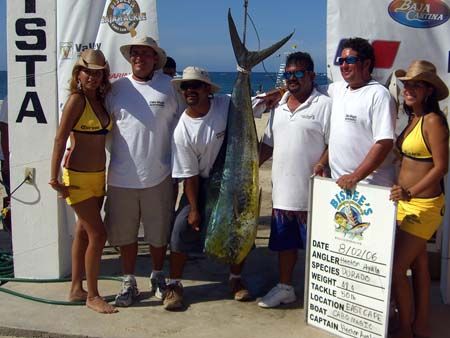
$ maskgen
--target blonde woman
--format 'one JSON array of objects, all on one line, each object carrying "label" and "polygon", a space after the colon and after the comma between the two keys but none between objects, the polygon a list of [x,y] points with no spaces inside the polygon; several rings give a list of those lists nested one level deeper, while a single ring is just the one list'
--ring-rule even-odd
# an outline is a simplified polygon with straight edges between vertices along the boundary
[{"label": "blonde woman", "polygon": [[[399,330],[395,336],[404,338],[421,337],[431,337],[431,330],[429,324],[429,304],[430,282],[426,244],[438,228],[442,221],[445,200],[443,193],[443,179],[448,170],[449,153],[449,131],[446,118],[440,109],[438,101],[446,98],[449,93],[447,86],[437,75],[435,66],[426,60],[413,61],[407,70],[400,70],[395,73],[403,83],[404,108],[410,121],[397,140],[397,145],[402,155],[401,166],[398,183],[391,188],[391,199],[398,202],[397,223],[399,227],[396,238],[392,283],[394,296],[399,313]],[[410,267],[412,271],[414,302],[415,309],[413,319],[412,310],[411,287],[406,272]]]},{"label": "blonde woman", "polygon": [[[99,295],[97,282],[102,251],[106,240],[106,231],[100,213],[105,193],[105,137],[112,127],[112,121],[104,106],[104,95],[110,89],[109,79],[109,69],[103,53],[98,50],[88,49],[82,52],[72,71],[72,77],[70,83],[70,95],[65,105],[59,127],[56,134],[51,165],[51,176],[49,184],[73,209],[77,216],[77,220],[74,240],[72,246],[72,281],[69,300],[74,301],[86,301],[86,305],[95,311],[102,313],[112,313],[117,311],[113,306],[109,304]],[[58,181],[61,162],[63,158],[67,140],[70,136],[70,146],[63,162],[63,182]],[[82,282],[85,273],[87,282],[87,291],[83,290]]]}]

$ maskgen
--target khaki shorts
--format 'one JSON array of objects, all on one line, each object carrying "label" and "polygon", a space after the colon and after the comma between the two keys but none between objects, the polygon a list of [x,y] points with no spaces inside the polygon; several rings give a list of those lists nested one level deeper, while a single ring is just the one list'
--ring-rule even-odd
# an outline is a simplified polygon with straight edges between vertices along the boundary
[{"label": "khaki shorts", "polygon": [[151,245],[155,247],[161,247],[167,245],[169,240],[171,225],[173,219],[174,209],[173,185],[171,177],[169,175],[163,182],[156,186],[143,189],[134,189],[109,186],[106,193],[105,214],[105,223],[109,244],[116,246],[122,246],[132,244],[137,242],[140,224],[142,223],[144,230],[144,239]]}]

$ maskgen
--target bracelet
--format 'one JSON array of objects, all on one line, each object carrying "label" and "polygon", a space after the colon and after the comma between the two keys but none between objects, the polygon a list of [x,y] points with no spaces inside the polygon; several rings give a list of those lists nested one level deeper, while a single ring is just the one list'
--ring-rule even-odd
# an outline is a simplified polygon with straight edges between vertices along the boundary
[{"label": "bracelet", "polygon": [[405,189],[408,199],[409,202],[412,198],[412,195],[410,191],[410,190],[406,189],[406,191]]}]

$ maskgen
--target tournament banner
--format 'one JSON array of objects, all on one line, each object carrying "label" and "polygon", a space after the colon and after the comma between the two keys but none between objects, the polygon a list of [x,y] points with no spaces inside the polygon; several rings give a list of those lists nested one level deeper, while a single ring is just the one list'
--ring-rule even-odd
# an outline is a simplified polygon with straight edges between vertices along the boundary
[{"label": "tournament banner", "polygon": [[395,231],[396,206],[389,198],[390,188],[363,184],[358,184],[354,190],[341,190],[333,179],[315,177],[311,179],[306,272],[307,280],[305,284],[306,316],[307,323],[341,337],[387,337],[390,297],[391,277]]},{"label": "tournament banner", "polygon": [[[430,61],[437,67],[438,74],[446,84],[450,86],[450,0],[328,0],[327,9],[327,54],[328,76],[331,81],[338,81],[342,79],[338,65],[336,61],[341,52],[343,40],[350,37],[362,37],[368,39],[374,48],[376,61],[373,75],[376,80],[387,85],[394,96],[398,95],[399,89],[390,78],[391,74],[397,69],[406,69],[413,59],[424,59]],[[441,271],[441,293],[445,303],[450,303],[450,208],[446,208],[443,224],[436,237],[436,246],[440,247],[442,238],[441,254],[442,258]],[[440,101],[440,106],[450,122],[449,113],[450,98]],[[405,125],[405,116],[400,108],[397,132],[401,131]],[[446,193],[446,206],[450,205],[450,194]],[[450,191],[450,181],[447,176],[446,192]]]},{"label": "tournament banner", "polygon": [[57,38],[58,52],[57,56],[58,62],[59,104],[61,110],[67,97],[69,82],[73,65],[82,51],[88,48],[100,49],[105,55],[110,66],[111,74],[111,81],[129,74],[131,69],[129,64],[121,54],[119,50],[120,46],[130,42],[131,38],[137,35],[148,35],[158,41],[159,37],[157,25],[156,0],[57,0]]}]

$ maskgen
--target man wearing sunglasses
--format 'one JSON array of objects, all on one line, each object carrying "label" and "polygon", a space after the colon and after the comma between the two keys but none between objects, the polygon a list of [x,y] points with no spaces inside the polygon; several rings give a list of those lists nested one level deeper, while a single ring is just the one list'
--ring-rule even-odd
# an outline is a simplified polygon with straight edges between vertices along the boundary
[{"label": "man wearing sunglasses", "polygon": [[351,189],[359,182],[392,187],[394,179],[393,155],[391,151],[393,145],[396,115],[395,104],[387,89],[379,83],[373,80],[371,75],[374,68],[375,59],[373,48],[367,40],[360,38],[351,38],[344,43],[341,55],[337,60],[344,81],[333,83],[329,86],[328,92],[333,101],[329,146],[329,162],[332,178],[336,179],[339,186],[344,189]]},{"label": "man wearing sunglasses", "polygon": [[[230,96],[217,94],[220,88],[210,80],[207,71],[201,68],[191,66],[184,69],[182,78],[172,80],[175,87],[181,91],[187,105],[174,131],[172,147],[172,177],[183,180],[184,192],[178,207],[170,241],[170,277],[163,303],[165,309],[171,311],[184,308],[183,299],[183,288],[181,281],[185,264],[189,253],[202,253],[206,234],[206,224],[202,223],[205,218],[205,192],[209,175],[222,146],[225,136],[229,106],[231,101]],[[230,266],[229,284],[232,297],[238,301],[246,301],[250,299],[250,295],[241,278],[242,264]],[[254,115],[258,117],[264,110],[254,104]],[[272,98],[269,94],[263,100],[266,104]]]},{"label": "man wearing sunglasses", "polygon": [[314,87],[314,81],[315,77],[313,60],[309,54],[301,52],[291,53],[287,58],[284,76],[287,91],[283,96],[271,116],[261,146],[260,165],[272,156],[272,197],[273,205],[269,246],[271,250],[278,252],[279,268],[279,283],[268,292],[258,303],[259,307],[270,308],[295,301],[296,297],[292,281],[293,271],[297,261],[298,249],[306,249],[306,229],[309,187],[309,179],[312,174],[318,172],[323,173],[329,130],[329,123],[331,112],[331,99],[317,91]]}]

